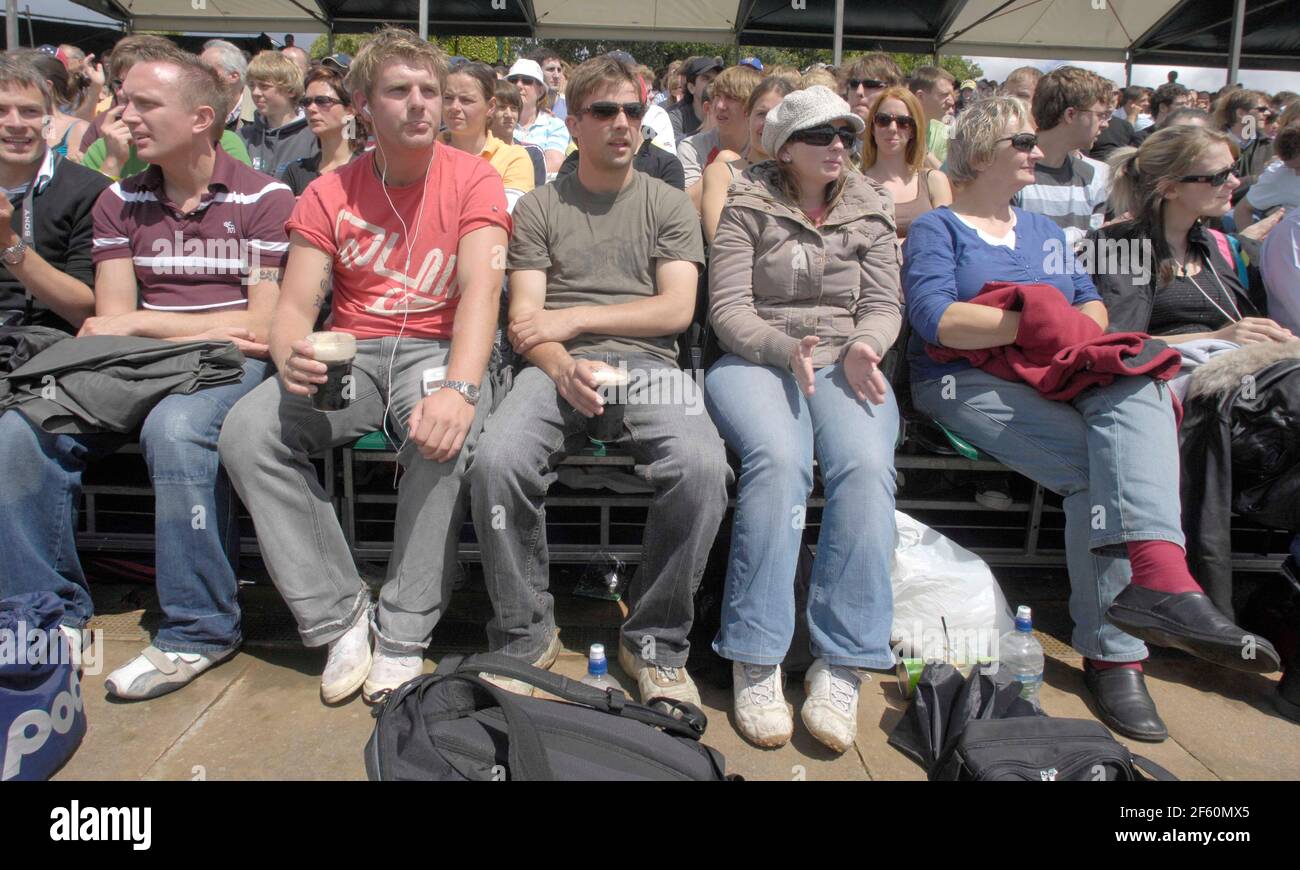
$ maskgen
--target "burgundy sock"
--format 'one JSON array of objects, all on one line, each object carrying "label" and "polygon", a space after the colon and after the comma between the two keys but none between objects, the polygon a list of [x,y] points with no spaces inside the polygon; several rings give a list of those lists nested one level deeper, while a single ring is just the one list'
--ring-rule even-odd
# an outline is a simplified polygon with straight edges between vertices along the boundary
[{"label": "burgundy sock", "polygon": [[1168,593],[1203,592],[1201,588],[1192,577],[1187,567],[1184,549],[1173,543],[1158,540],[1128,541],[1127,549],[1132,571],[1132,583],[1149,590]]},{"label": "burgundy sock", "polygon": [[1101,671],[1118,668],[1132,669],[1140,672],[1144,670],[1141,661],[1129,662],[1110,662],[1087,659],[1087,661],[1094,670]]}]

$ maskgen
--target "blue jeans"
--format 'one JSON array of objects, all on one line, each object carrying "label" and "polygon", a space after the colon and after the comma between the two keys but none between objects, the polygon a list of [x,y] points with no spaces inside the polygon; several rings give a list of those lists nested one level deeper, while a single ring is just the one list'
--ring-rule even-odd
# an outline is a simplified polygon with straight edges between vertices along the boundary
[{"label": "blue jeans", "polygon": [[1117,594],[1131,582],[1131,572],[1124,546],[1128,541],[1161,540],[1185,546],[1180,520],[1179,449],[1171,397],[1165,385],[1143,376],[1119,377],[1109,386],[1090,388],[1068,403],[1048,400],[1027,384],[1008,381],[973,368],[935,380],[912,383],[915,406],[1008,467],[1062,496],[1066,522],[1065,543],[1071,590],[1069,606],[1074,625],[1071,645],[1088,659],[1118,662],[1139,661],[1148,655],[1143,643],[1108,623],[1103,616]]},{"label": "blue jeans", "polygon": [[[268,363],[249,359],[239,383],[166,396],[146,416],[139,437],[155,492],[156,587],[164,618],[153,645],[165,651],[192,653],[219,651],[239,645],[242,639],[235,570],[238,554],[238,531],[233,494],[225,474],[219,469],[217,443],[221,424],[233,404],[265,378]],[[45,590],[59,595],[67,607],[62,623],[82,627],[94,615],[89,591],[76,549],[75,530],[84,468],[131,440],[123,434],[53,435],[32,424],[22,413],[11,411],[0,415],[0,467],[7,477],[0,493],[0,596]]]},{"label": "blue jeans", "polygon": [[900,424],[897,406],[891,393],[880,407],[857,399],[838,364],[817,370],[813,396],[803,396],[792,373],[727,354],[706,375],[706,404],[720,433],[742,462],[720,630],[713,649],[727,659],[753,664],[780,664],[789,649],[795,626],[794,579],[803,532],[803,513],[813,485],[813,457],[819,462],[826,499],[812,576],[807,612],[812,654],[836,665],[878,669],[893,666],[890,638],[893,612],[890,566],[895,536],[895,492],[894,445]]}]

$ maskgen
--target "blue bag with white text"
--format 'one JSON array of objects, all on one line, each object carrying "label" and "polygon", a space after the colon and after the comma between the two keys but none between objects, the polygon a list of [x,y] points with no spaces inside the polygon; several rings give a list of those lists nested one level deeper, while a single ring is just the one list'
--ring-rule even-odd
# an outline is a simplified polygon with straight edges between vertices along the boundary
[{"label": "blue bag with white text", "polygon": [[65,607],[53,592],[22,593],[0,600],[0,781],[16,780],[31,781],[48,779],[74,754],[86,731],[86,719],[79,677],[68,639],[58,627]]}]

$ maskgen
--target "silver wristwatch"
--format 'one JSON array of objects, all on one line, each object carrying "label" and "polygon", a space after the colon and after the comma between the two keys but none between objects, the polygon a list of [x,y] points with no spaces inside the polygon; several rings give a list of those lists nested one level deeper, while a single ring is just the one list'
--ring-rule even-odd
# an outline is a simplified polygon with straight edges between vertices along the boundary
[{"label": "silver wristwatch", "polygon": [[477,404],[480,395],[480,391],[479,387],[464,381],[448,380],[442,383],[441,388],[451,389],[459,393],[469,405],[473,406]]},{"label": "silver wristwatch", "polygon": [[0,250],[0,259],[6,264],[11,266],[20,264],[25,257],[28,247],[25,241],[20,237],[17,242],[13,245]]}]

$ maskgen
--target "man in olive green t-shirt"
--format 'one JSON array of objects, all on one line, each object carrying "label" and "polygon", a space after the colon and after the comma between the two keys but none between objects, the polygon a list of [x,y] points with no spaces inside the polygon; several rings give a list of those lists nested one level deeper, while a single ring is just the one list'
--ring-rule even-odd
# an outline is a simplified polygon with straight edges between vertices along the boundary
[{"label": "man in olive green t-shirt", "polygon": [[[550,667],[559,651],[549,587],[543,499],[561,458],[586,446],[590,435],[622,443],[632,453],[654,492],[643,535],[643,557],[629,590],[618,590],[633,604],[619,643],[619,663],[637,683],[642,700],[660,696],[699,704],[699,693],[685,670],[694,593],[725,509],[730,472],[723,443],[703,406],[700,386],[676,366],[676,337],[692,323],[702,249],[699,219],[685,193],[633,169],[644,105],[634,70],[606,55],[583,63],[569,80],[567,125],[583,156],[575,172],[525,195],[516,205],[509,254],[510,340],[530,365],[518,374],[510,392],[486,422],[469,468],[474,519],[495,614],[488,626],[489,647],[540,667]],[[622,370],[629,382],[604,403],[597,389]],[[529,692],[516,681],[500,681],[509,689]]]}]

